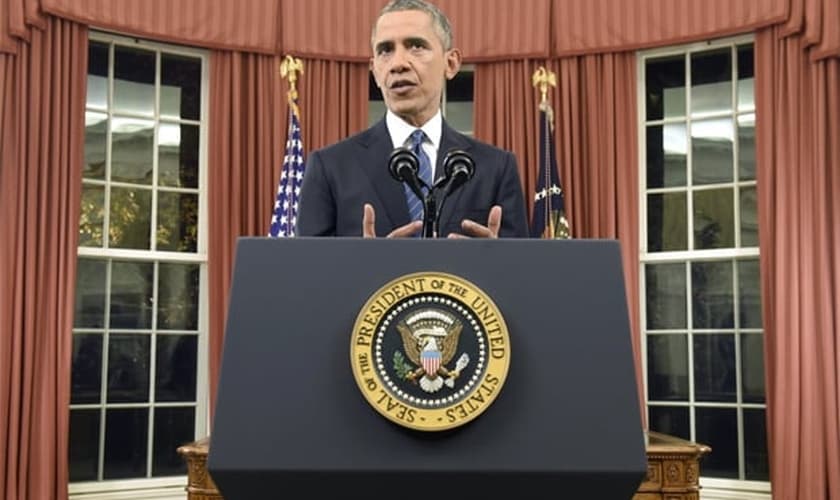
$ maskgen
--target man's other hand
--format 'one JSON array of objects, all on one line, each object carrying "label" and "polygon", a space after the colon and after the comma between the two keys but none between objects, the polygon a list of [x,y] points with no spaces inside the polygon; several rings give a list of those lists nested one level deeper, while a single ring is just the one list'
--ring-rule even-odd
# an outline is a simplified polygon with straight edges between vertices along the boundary
[{"label": "man's other hand", "polygon": [[461,227],[464,234],[458,233],[449,233],[448,238],[498,238],[499,232],[501,227],[502,213],[502,207],[498,205],[492,207],[489,213],[486,226],[468,219],[462,220]]}]

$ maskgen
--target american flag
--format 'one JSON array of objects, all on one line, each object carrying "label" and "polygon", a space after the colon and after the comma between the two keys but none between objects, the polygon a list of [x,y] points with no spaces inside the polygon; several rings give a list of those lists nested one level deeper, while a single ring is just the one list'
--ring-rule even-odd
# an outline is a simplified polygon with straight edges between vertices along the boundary
[{"label": "american flag", "polygon": [[269,237],[294,237],[297,218],[299,196],[305,168],[303,143],[302,145],[299,111],[296,101],[291,101],[289,108],[289,124],[283,164],[271,221]]},{"label": "american flag", "polygon": [[553,137],[553,109],[545,102],[540,105],[540,155],[538,183],[534,198],[535,202],[531,226],[531,236],[538,238],[570,238],[569,224],[566,218],[565,210],[564,193],[559,178],[555,157],[555,149]]}]

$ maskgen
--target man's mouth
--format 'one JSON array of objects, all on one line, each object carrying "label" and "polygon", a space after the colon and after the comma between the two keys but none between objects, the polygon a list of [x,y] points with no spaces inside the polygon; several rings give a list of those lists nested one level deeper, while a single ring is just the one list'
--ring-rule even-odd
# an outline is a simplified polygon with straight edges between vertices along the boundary
[{"label": "man's mouth", "polygon": [[405,94],[411,91],[416,85],[415,83],[408,81],[403,80],[394,82],[389,86],[389,90],[393,93],[400,95]]}]

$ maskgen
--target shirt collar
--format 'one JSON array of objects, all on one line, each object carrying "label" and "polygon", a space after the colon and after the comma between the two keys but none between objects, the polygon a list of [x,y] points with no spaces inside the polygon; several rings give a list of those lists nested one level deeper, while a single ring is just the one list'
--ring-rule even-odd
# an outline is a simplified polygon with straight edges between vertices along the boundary
[{"label": "shirt collar", "polygon": [[[417,128],[409,124],[390,110],[386,111],[386,125],[392,140],[394,148],[406,145],[410,136]],[[434,116],[424,124],[421,128],[433,146],[435,150],[439,149],[442,132],[442,115],[439,109]]]}]

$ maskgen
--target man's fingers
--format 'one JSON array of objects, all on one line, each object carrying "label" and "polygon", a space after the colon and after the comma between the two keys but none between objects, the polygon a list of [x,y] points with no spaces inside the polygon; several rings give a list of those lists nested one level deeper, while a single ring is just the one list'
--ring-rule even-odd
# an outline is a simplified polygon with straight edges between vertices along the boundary
[{"label": "man's fingers", "polygon": [[422,229],[422,221],[414,221],[396,229],[389,233],[387,237],[390,238],[407,237],[412,236]]},{"label": "man's fingers", "polygon": [[487,227],[488,228],[492,238],[497,238],[500,230],[502,218],[502,206],[496,205],[492,207],[488,216]]},{"label": "man's fingers", "polygon": [[365,203],[363,210],[364,210],[363,217],[362,234],[364,238],[372,238],[376,237],[375,230],[375,213],[373,208],[371,204]]},{"label": "man's fingers", "polygon": [[454,233],[448,235],[453,238],[464,238],[468,237],[481,238],[498,238],[501,225],[502,207],[497,205],[492,207],[488,215],[487,226],[478,223],[468,219],[462,221],[461,227],[466,235]]}]

